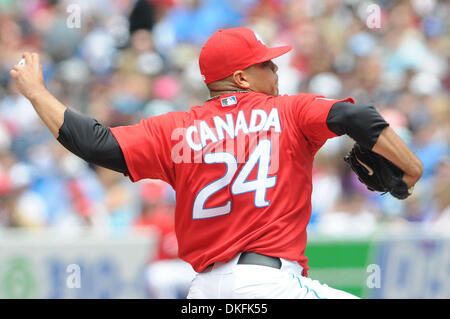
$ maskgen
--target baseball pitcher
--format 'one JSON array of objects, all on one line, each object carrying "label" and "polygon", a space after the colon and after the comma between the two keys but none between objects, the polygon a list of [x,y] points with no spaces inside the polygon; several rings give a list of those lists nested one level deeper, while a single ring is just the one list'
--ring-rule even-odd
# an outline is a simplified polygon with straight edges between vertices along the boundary
[{"label": "baseball pitcher", "polygon": [[105,127],[93,119],[76,113],[59,102],[45,87],[38,54],[24,53],[25,65],[15,65],[10,73],[21,93],[30,100],[42,120],[61,144],[84,160],[125,174],[133,182],[148,178],[164,180],[176,190],[175,224],[180,258],[191,264],[197,273],[187,298],[354,298],[354,296],[307,278],[307,259],[304,255],[307,239],[306,229],[311,215],[312,169],[314,156],[327,139],[346,134],[356,141],[355,146],[346,159],[363,183],[373,190],[387,192],[400,199],[406,198],[423,173],[422,163],[393,131],[372,105],[357,105],[352,98],[337,100],[313,94],[278,95],[277,67],[271,60],[290,51],[290,46],[268,48],[248,27],[218,30],[203,46],[199,59],[200,69],[211,96],[203,105],[192,107],[189,112],[173,112],[145,119],[134,126]]}]

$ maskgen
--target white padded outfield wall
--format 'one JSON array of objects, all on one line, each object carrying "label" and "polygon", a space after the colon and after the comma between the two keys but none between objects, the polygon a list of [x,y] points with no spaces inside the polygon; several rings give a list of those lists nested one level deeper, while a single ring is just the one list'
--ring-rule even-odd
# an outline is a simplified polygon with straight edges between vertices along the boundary
[{"label": "white padded outfield wall", "polygon": [[88,230],[72,233],[48,230],[39,231],[3,230],[0,233],[0,298],[142,298],[146,298],[145,283],[145,268],[155,252],[155,240],[149,233],[131,232],[98,233]]},{"label": "white padded outfield wall", "polygon": [[[182,268],[171,268],[165,265],[156,272],[155,267],[148,267],[157,249],[156,237],[148,233],[126,231],[98,233],[91,230],[64,232],[49,229],[40,231],[0,230],[0,298],[155,298],[166,290],[182,285],[183,289],[180,293],[165,294],[166,298],[185,298],[188,287],[184,279],[191,273],[174,271],[183,275],[175,282],[173,277],[174,269],[185,270],[185,265],[177,265]],[[311,268],[309,272],[310,277],[336,288],[344,290],[364,298],[398,298],[402,299],[415,298],[450,298],[450,238],[446,232],[439,234],[417,229],[409,231],[395,229],[362,236],[332,236],[310,232],[307,254]],[[158,295],[149,293],[148,277],[149,269],[153,269],[153,279],[157,276],[152,288],[160,291]],[[163,281],[167,277],[171,277],[172,281]]]}]

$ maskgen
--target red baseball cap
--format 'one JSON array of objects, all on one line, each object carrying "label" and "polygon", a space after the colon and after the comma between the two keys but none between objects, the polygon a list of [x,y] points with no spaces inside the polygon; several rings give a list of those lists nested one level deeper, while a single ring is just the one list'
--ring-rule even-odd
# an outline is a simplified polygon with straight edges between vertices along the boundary
[{"label": "red baseball cap", "polygon": [[222,29],[213,34],[207,41],[200,52],[199,63],[201,73],[206,84],[228,77],[236,71],[245,69],[255,64],[265,62],[280,56],[290,51],[293,47],[289,46],[274,47],[268,48],[251,29],[243,27],[238,28]]}]

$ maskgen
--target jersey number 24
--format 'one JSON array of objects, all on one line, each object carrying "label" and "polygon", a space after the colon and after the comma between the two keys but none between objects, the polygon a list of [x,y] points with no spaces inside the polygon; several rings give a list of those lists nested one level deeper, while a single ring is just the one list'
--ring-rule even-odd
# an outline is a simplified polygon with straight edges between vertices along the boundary
[{"label": "jersey number 24", "polygon": [[[242,168],[239,172],[231,186],[231,194],[236,195],[254,192],[254,205],[257,207],[263,207],[267,206],[271,203],[266,200],[266,189],[276,186],[276,176],[269,176],[269,171],[271,152],[271,140],[265,139],[260,141]],[[205,203],[211,195],[228,186],[233,179],[238,168],[238,162],[234,154],[227,152],[218,152],[214,153],[208,153],[204,155],[204,160],[206,164],[225,163],[227,167],[225,175],[209,184],[198,193],[194,201],[193,210],[193,219],[199,219],[215,217],[227,214],[231,212],[232,201],[230,199],[225,205],[209,208],[205,208]],[[258,163],[259,162],[256,179],[247,182],[248,177]]]}]

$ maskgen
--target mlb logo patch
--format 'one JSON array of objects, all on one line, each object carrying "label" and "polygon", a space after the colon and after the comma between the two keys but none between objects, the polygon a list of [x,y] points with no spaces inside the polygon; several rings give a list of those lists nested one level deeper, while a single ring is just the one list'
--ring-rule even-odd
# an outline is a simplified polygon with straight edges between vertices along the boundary
[{"label": "mlb logo patch", "polygon": [[235,96],[229,96],[231,97],[222,98],[221,100],[221,104],[224,108],[225,107],[237,104],[237,100]]}]

